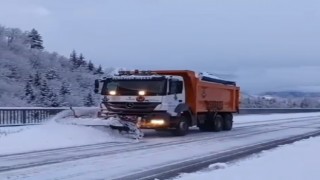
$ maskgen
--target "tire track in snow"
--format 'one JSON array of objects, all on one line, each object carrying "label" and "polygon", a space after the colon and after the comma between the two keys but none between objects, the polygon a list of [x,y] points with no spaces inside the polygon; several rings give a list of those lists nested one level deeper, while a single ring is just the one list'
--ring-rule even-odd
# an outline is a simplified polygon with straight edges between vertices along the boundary
[{"label": "tire track in snow", "polygon": [[206,168],[211,164],[225,162],[233,161],[262,151],[271,149],[277,147],[281,145],[289,144],[294,142],[312,137],[319,136],[320,134],[320,130],[313,132],[295,136],[286,138],[269,141],[267,141],[260,143],[246,146],[238,148],[232,149],[217,153],[210,154],[205,156],[173,163],[163,166],[158,166],[154,168],[144,171],[136,172],[132,174],[127,175],[116,178],[115,180],[132,180],[130,179],[143,180],[166,179],[177,176],[182,173],[188,173],[195,172],[204,168]]}]

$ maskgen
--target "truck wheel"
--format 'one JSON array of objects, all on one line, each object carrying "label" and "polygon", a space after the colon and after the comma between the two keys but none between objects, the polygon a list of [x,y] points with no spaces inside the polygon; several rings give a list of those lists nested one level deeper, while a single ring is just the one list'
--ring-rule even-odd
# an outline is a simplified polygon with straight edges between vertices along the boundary
[{"label": "truck wheel", "polygon": [[189,125],[186,117],[185,116],[181,116],[181,119],[179,123],[173,131],[173,134],[177,136],[183,136],[187,134],[189,130]]},{"label": "truck wheel", "polygon": [[222,116],[218,114],[218,116],[217,114],[213,122],[213,128],[212,126],[213,130],[213,131],[218,132],[222,130],[223,128],[223,120]]},{"label": "truck wheel", "polygon": [[233,115],[228,113],[227,115],[226,113],[223,117],[223,130],[228,131],[230,131],[232,129],[233,125]]}]

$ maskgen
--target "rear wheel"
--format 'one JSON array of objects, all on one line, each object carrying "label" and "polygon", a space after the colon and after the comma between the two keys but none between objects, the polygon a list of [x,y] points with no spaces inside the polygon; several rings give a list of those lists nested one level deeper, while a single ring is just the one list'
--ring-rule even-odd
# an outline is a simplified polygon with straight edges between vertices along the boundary
[{"label": "rear wheel", "polygon": [[213,122],[213,128],[212,126],[213,130],[213,131],[218,132],[222,130],[223,128],[223,119],[221,115],[217,114]]},{"label": "rear wheel", "polygon": [[173,131],[173,134],[177,136],[183,136],[187,134],[188,134],[189,128],[188,120],[186,116],[181,116],[180,119],[180,121]]},{"label": "rear wheel", "polygon": [[233,115],[229,113],[227,115],[226,113],[223,117],[223,130],[228,131],[230,131],[232,129],[233,125]]},{"label": "rear wheel", "polygon": [[203,124],[199,124],[198,126],[200,131],[213,131],[218,132],[222,130],[223,126],[223,120],[222,116],[218,114],[215,116],[212,114],[208,114]]}]

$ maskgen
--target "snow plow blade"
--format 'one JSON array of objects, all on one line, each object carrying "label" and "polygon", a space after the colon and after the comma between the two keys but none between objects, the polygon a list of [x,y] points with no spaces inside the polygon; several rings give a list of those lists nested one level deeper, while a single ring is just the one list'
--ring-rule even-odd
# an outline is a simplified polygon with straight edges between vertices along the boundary
[{"label": "snow plow blade", "polygon": [[100,109],[96,108],[88,108],[84,109],[80,108],[76,111],[74,108],[70,107],[71,112],[69,111],[64,112],[56,117],[55,120],[56,122],[66,124],[79,125],[95,127],[104,127],[109,128],[118,132],[123,136],[134,139],[141,139],[144,135],[140,128],[138,127],[136,123],[128,121],[128,119],[122,118],[117,116],[107,117],[100,117],[99,118],[98,113]]}]

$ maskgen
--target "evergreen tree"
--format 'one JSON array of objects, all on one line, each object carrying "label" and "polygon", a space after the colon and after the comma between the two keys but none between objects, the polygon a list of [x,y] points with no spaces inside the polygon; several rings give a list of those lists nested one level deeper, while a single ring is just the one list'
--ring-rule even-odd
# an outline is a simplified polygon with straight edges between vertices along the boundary
[{"label": "evergreen tree", "polygon": [[78,63],[78,67],[82,66],[86,66],[87,64],[84,57],[82,53],[79,55]]},{"label": "evergreen tree", "polygon": [[66,95],[70,95],[71,93],[70,86],[65,82],[63,82],[60,89],[59,94],[63,96]]},{"label": "evergreen tree", "polygon": [[77,54],[75,50],[74,49],[70,55],[70,58],[69,59],[73,66],[73,68],[79,67],[78,66],[78,59]]},{"label": "evergreen tree", "polygon": [[93,97],[91,93],[87,93],[89,94],[84,98],[84,104],[87,108],[88,107],[94,106],[94,102]]},{"label": "evergreen tree", "polygon": [[43,105],[47,106],[51,103],[49,103],[50,100],[48,98],[50,94],[50,90],[46,80],[43,80],[40,87],[40,101],[39,103]]},{"label": "evergreen tree", "polygon": [[93,63],[90,61],[89,60],[88,66],[87,66],[89,71],[94,71],[95,68]]},{"label": "evergreen tree", "polygon": [[52,92],[50,92],[48,96],[48,103],[47,105],[51,107],[58,107],[60,106],[58,97],[56,93]]},{"label": "evergreen tree", "polygon": [[102,66],[100,64],[99,66],[94,74],[104,74],[103,69],[102,71]]},{"label": "evergreen tree", "polygon": [[36,87],[40,87],[41,85],[41,80],[42,82],[41,75],[39,72],[35,72],[37,73],[35,74],[33,83]]},{"label": "evergreen tree", "polygon": [[34,90],[33,92],[32,83],[32,76],[30,76],[30,78],[27,82],[25,88],[25,97],[28,103],[30,103],[34,101],[35,99]]},{"label": "evergreen tree", "polygon": [[57,78],[59,77],[57,73],[54,69],[50,69],[50,71],[49,69],[45,75],[48,80],[58,79]]},{"label": "evergreen tree", "polygon": [[40,49],[40,50],[44,49],[43,44],[42,38],[40,34],[39,34],[37,30],[33,29],[32,29],[28,36],[30,41],[30,47],[33,49]]}]

